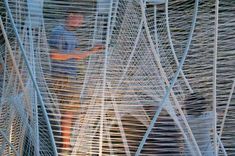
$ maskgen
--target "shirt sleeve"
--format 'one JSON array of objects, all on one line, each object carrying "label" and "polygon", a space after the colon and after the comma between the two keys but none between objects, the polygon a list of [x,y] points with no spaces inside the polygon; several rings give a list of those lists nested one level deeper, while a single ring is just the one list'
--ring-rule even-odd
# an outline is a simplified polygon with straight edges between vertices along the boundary
[{"label": "shirt sleeve", "polygon": [[55,27],[51,32],[49,36],[48,42],[51,48],[55,48],[59,50],[61,50],[63,45],[62,46],[63,40],[63,36],[62,29],[59,27]]}]

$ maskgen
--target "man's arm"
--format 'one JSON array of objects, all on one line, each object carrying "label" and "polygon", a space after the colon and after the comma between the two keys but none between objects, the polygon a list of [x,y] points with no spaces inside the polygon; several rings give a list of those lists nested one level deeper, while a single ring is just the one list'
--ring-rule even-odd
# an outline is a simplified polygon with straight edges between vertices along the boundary
[{"label": "man's arm", "polygon": [[87,51],[83,52],[79,54],[75,53],[81,49],[78,48],[73,51],[74,52],[70,52],[67,54],[61,53],[59,50],[55,49],[51,50],[51,54],[50,55],[51,59],[55,60],[66,61],[64,60],[75,59],[80,60],[84,59],[89,56],[95,53],[100,52],[104,49],[103,46],[99,45],[98,45],[93,48]]},{"label": "man's arm", "polygon": [[98,45],[94,47],[89,50],[79,54],[75,54],[74,57],[75,59],[80,60],[84,59],[88,57],[93,54],[100,52],[102,52],[104,50],[104,46],[102,45]]},{"label": "man's arm", "polygon": [[[53,60],[58,60],[63,61],[67,60],[72,59],[74,58],[75,52],[69,52],[68,54],[60,52],[58,49],[52,49],[50,52],[50,58]],[[78,51],[81,49],[79,48],[78,48],[73,51]]]}]

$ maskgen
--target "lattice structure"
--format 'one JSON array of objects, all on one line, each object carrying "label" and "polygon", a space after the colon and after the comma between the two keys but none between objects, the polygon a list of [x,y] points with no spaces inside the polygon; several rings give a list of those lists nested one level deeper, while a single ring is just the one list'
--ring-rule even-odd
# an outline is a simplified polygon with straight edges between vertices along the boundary
[{"label": "lattice structure", "polygon": [[[64,155],[63,138],[64,128],[69,128],[71,132],[68,144],[71,144],[67,155],[137,155],[189,155],[196,156],[235,155],[235,137],[234,133],[235,115],[234,107],[235,103],[235,45],[235,29],[234,12],[235,2],[228,0],[87,0],[2,0],[1,5],[1,18],[0,22],[1,30],[0,67],[0,155]],[[99,44],[105,47],[103,51],[92,55],[85,59],[78,61],[74,59],[59,63],[51,59],[50,35],[55,27],[65,22],[66,10],[74,9],[84,16],[84,21],[76,32],[79,40],[79,53],[86,51]],[[63,125],[61,121],[66,110],[74,113],[71,126]],[[72,69],[77,68],[77,73],[65,81],[64,74]],[[71,108],[63,107],[72,103],[76,107]]]}]

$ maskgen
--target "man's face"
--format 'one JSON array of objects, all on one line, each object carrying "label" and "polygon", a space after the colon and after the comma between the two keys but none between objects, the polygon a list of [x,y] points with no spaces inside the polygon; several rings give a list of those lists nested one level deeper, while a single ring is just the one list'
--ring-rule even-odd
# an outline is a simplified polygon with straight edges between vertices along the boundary
[{"label": "man's face", "polygon": [[74,30],[81,26],[83,22],[84,18],[83,20],[84,17],[82,16],[84,15],[76,14],[71,13],[68,17],[66,21],[66,25],[70,30]]}]

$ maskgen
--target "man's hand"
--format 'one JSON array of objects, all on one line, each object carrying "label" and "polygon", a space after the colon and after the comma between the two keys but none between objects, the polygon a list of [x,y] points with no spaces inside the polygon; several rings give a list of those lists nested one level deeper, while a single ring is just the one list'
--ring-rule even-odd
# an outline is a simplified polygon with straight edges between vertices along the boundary
[{"label": "man's hand", "polygon": [[105,48],[105,46],[103,45],[96,45],[95,47],[91,49],[93,52],[102,52]]},{"label": "man's hand", "polygon": [[84,59],[89,56],[96,53],[101,52],[103,52],[104,48],[104,46],[102,45],[96,45],[96,46],[89,50],[81,53],[79,54],[74,54],[77,55],[73,58],[76,58],[78,60]]}]

